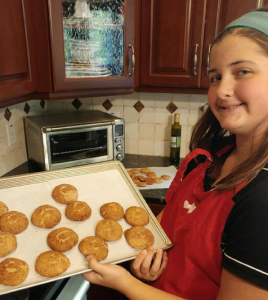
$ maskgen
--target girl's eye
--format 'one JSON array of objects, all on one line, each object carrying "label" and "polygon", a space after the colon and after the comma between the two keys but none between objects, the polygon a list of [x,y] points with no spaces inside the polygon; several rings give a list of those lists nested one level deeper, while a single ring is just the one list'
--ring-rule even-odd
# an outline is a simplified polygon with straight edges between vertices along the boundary
[{"label": "girl's eye", "polygon": [[210,83],[214,83],[220,80],[221,80],[221,76],[217,75],[218,76],[214,76],[209,79]]},{"label": "girl's eye", "polygon": [[237,75],[242,76],[240,75],[245,75],[251,72],[248,70],[242,69],[244,70],[239,70],[237,71]]}]

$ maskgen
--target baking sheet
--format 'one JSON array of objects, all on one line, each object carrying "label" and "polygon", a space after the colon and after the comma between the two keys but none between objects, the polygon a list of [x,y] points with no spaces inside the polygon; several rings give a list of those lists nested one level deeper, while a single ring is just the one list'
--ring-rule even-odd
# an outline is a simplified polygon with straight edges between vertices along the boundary
[{"label": "baking sheet", "polygon": [[[145,187],[136,187],[140,190],[155,189],[162,189],[169,188],[170,185],[176,174],[177,170],[174,166],[170,166],[166,167],[148,167],[148,169],[149,169],[157,175],[157,177],[161,177],[163,175],[170,175],[171,177],[171,179],[167,180],[165,180],[161,183],[158,184],[156,183],[152,185],[148,185]],[[134,174],[137,175],[142,175],[146,177],[146,175],[144,174]],[[129,168],[126,170],[130,171],[128,170],[135,169],[133,168]],[[141,168],[134,168],[140,170]]]},{"label": "baking sheet", "polygon": [[[108,202],[117,202],[121,204],[125,210],[131,206],[140,206],[147,210],[150,217],[150,222],[145,227],[151,230],[155,238],[154,248],[159,248],[166,249],[172,246],[170,241],[156,220],[149,207],[134,184],[123,166],[120,162],[108,162],[81,167],[71,168],[61,170],[41,172],[32,174],[8,177],[0,179],[0,201],[4,202],[8,207],[10,211],[15,210],[23,213],[29,218],[29,224],[26,230],[16,235],[18,247],[14,252],[0,259],[0,262],[8,258],[16,258],[21,259],[27,262],[29,266],[29,272],[25,281],[15,287],[0,285],[0,295],[63,278],[82,273],[88,270],[86,260],[83,255],[79,252],[78,247],[79,242],[85,237],[95,235],[95,227],[98,222],[103,219],[99,212],[100,206]],[[48,246],[46,240],[48,234],[53,230],[62,227],[67,227],[71,228],[78,234],[79,238],[78,244],[72,249],[63,253],[69,258],[71,265],[64,273],[56,277],[51,278],[43,277],[35,272],[34,264],[37,257],[40,253],[51,250]],[[78,190],[78,200],[84,201],[88,203],[92,210],[92,214],[90,218],[84,221],[80,222],[71,221],[65,217],[65,211],[66,205],[58,203],[52,198],[51,194],[54,187],[62,183],[73,184]],[[62,218],[58,225],[50,229],[39,228],[30,223],[30,219],[32,214],[37,207],[46,204],[52,205],[60,210]],[[101,262],[105,263],[118,263],[132,259],[141,251],[132,248],[128,245],[123,235],[120,240],[113,242],[108,242],[109,253],[106,259]],[[131,227],[123,219],[118,221],[124,230]]]}]

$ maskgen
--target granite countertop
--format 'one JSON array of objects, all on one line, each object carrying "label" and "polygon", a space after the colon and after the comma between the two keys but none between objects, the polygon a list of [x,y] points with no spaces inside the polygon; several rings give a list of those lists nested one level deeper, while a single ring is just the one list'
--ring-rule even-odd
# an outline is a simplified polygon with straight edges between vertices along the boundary
[{"label": "granite countertop", "polygon": [[[124,159],[121,161],[125,168],[132,168],[153,167],[167,167],[171,165],[168,157],[153,156],[126,154]],[[140,190],[141,194],[148,203],[154,203],[165,204],[165,196],[167,189],[151,189],[146,190]],[[23,164],[3,176],[3,177],[10,176],[14,176],[29,173],[43,171],[30,161],[28,161]],[[179,166],[174,166],[177,167]]]}]

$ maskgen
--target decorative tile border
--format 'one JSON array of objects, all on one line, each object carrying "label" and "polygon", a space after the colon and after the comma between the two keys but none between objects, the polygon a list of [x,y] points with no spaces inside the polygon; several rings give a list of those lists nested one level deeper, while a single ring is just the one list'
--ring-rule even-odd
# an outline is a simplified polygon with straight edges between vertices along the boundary
[{"label": "decorative tile border", "polygon": [[[1,176],[23,163],[27,160],[26,147],[24,137],[23,118],[28,115],[63,113],[96,109],[103,111],[107,111],[111,110],[120,112],[120,117],[125,118],[126,130],[126,153],[131,154],[165,156],[169,156],[170,146],[170,130],[174,113],[178,113],[181,115],[182,137],[181,158],[188,154],[188,149],[192,128],[197,120],[200,116],[200,106],[206,108],[206,95],[197,95],[175,94],[134,93],[130,95],[74,99],[66,99],[57,101],[33,100],[3,109],[0,115],[0,130],[3,134],[0,137],[0,163],[1,161],[0,176]],[[20,141],[11,147],[8,144],[5,126],[9,120],[14,121],[19,131]]]}]

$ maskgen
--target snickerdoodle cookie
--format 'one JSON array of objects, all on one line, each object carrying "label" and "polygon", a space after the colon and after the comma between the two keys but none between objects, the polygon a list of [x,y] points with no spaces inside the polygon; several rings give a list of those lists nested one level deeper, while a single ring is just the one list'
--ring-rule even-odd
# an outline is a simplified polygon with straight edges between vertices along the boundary
[{"label": "snickerdoodle cookie", "polygon": [[7,232],[0,232],[0,258],[4,257],[16,250],[17,246],[17,240],[15,235],[11,233]]},{"label": "snickerdoodle cookie", "polygon": [[149,216],[147,212],[143,208],[136,206],[132,206],[127,209],[124,217],[126,222],[130,225],[133,226],[143,226],[148,224],[149,222]]},{"label": "snickerdoodle cookie", "polygon": [[50,232],[47,238],[47,241],[48,245],[52,250],[61,252],[65,252],[69,250],[75,246],[77,244],[78,240],[78,236],[76,232],[69,228],[63,227],[54,230]]},{"label": "snickerdoodle cookie", "polygon": [[32,224],[38,227],[45,228],[51,228],[55,226],[60,222],[61,218],[61,214],[59,210],[57,208],[47,204],[40,206],[34,211],[34,212],[31,217],[31,220]]},{"label": "snickerdoodle cookie", "polygon": [[87,203],[83,201],[74,201],[67,205],[67,206],[65,210],[65,214],[68,219],[75,221],[83,221],[89,218],[91,215],[92,210],[91,209]]},{"label": "snickerdoodle cookie", "polygon": [[108,242],[113,241],[119,240],[122,237],[123,231],[121,226],[117,221],[109,219],[105,219],[100,221],[99,221],[96,227],[95,231],[95,235],[98,237],[99,237]]},{"label": "snickerdoodle cookie", "polygon": [[54,251],[50,250],[52,251],[47,251],[40,254],[37,258],[35,264],[35,268],[36,272],[42,276],[47,277],[54,277],[59,275],[66,271],[69,266],[70,266],[70,262],[66,255],[60,252]]},{"label": "snickerdoodle cookie", "polygon": [[28,226],[29,221],[25,214],[15,211],[11,211],[6,213],[0,217],[0,230],[15,234],[17,234],[25,230]]},{"label": "snickerdoodle cookie", "polygon": [[94,236],[90,236],[85,238],[79,243],[78,249],[85,257],[89,255],[93,255],[97,261],[99,261],[105,259],[108,255],[108,246],[106,242],[102,239],[99,237]]},{"label": "snickerdoodle cookie", "polygon": [[0,217],[4,214],[8,212],[8,208],[6,204],[0,201]]},{"label": "snickerdoodle cookie", "polygon": [[159,183],[158,184],[163,182],[165,180],[160,177],[158,177],[155,179],[155,183]]},{"label": "snickerdoodle cookie", "polygon": [[117,221],[123,218],[124,216],[124,210],[122,206],[119,203],[115,202],[109,202],[111,203],[107,203],[101,206],[100,211],[101,216],[106,219],[111,219]]},{"label": "snickerdoodle cookie", "polygon": [[77,189],[73,185],[67,184],[62,184],[57,186],[53,189],[52,196],[58,203],[64,204],[68,204],[78,199],[78,193]]},{"label": "snickerdoodle cookie", "polygon": [[144,227],[140,226],[135,226],[128,229],[123,232],[128,243],[132,248],[139,249],[145,249],[153,245],[154,243],[154,237],[151,231],[148,229]]},{"label": "snickerdoodle cookie", "polygon": [[0,284],[2,284],[8,286],[13,286],[17,285],[21,283],[25,280],[27,276],[29,271],[29,267],[27,263],[24,261],[19,259],[13,258],[8,258],[6,259],[0,263]]},{"label": "snickerdoodle cookie", "polygon": [[163,175],[160,177],[164,180],[170,180],[171,178],[171,176],[169,175]]},{"label": "snickerdoodle cookie", "polygon": [[133,174],[139,174],[140,172],[140,170],[135,168],[133,169],[132,169],[129,171]]}]

